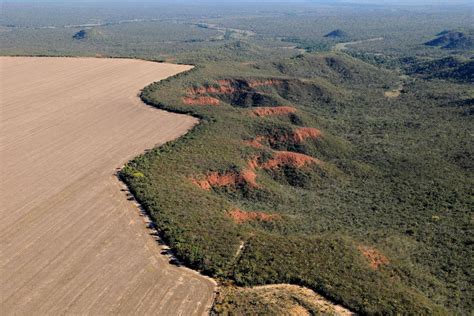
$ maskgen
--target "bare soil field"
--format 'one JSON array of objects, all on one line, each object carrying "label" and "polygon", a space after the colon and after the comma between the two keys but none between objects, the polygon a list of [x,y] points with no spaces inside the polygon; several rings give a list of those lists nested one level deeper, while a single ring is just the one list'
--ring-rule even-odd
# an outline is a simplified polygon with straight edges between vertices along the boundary
[{"label": "bare soil field", "polygon": [[176,138],[188,131],[197,121],[192,117],[164,112],[144,105],[137,96],[139,90],[148,84],[189,69],[189,66],[120,59],[0,57],[0,138],[1,181],[0,200],[0,241],[1,245],[0,266],[0,308],[2,315],[19,314],[135,314],[186,315],[206,313],[211,304],[215,287],[214,282],[190,270],[169,264],[169,257],[159,254],[162,250],[145,225],[145,219],[115,176],[116,169],[133,157],[154,146]]}]

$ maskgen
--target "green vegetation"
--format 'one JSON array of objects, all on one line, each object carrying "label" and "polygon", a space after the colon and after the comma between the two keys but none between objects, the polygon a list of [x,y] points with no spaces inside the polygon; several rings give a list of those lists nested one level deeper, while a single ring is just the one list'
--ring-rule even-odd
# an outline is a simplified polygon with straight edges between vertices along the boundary
[{"label": "green vegetation", "polygon": [[311,315],[332,315],[341,310],[347,313],[348,311],[340,306],[336,306],[322,297],[310,290],[298,286],[290,285],[271,285],[252,288],[247,288],[230,286],[220,287],[211,315],[263,315],[299,315],[307,313]]},{"label": "green vegetation", "polygon": [[460,82],[474,82],[474,61],[468,59],[449,56],[447,57],[437,59],[421,60],[411,58],[407,58],[405,61],[404,66],[407,73],[429,79],[437,78],[449,80],[454,80]]},{"label": "green vegetation", "polygon": [[[142,179],[125,170],[122,175],[136,196],[156,221],[166,240],[186,264],[223,280],[231,280],[239,285],[290,283],[306,286],[360,313],[427,313],[442,312],[441,305],[459,312],[471,309],[470,300],[464,300],[472,263],[468,253],[472,179],[468,176],[472,166],[468,157],[472,154],[470,117],[463,108],[451,103],[472,98],[473,91],[464,84],[410,79],[399,98],[391,99],[384,97],[384,91],[396,84],[398,77],[396,72],[380,69],[345,55],[331,53],[300,56],[292,58],[246,64],[225,62],[202,65],[190,73],[147,87],[141,95],[147,103],[168,110],[191,114],[201,118],[201,124],[185,137],[137,158],[129,165],[144,174]],[[323,161],[323,165],[298,168],[289,166],[276,170],[256,170],[258,187],[243,183],[204,190],[193,184],[192,178],[200,179],[211,172],[222,174],[244,171],[253,157],[258,156],[268,160],[276,154],[273,150],[288,150],[306,154]],[[263,149],[246,146],[245,141],[261,136],[281,139],[301,126],[319,128],[322,132],[322,138],[298,143],[287,141],[269,141]],[[182,98],[202,87],[224,88],[229,84],[232,93],[203,93],[221,101],[219,106],[185,105]],[[234,208],[278,214],[282,219],[269,222],[252,221],[241,224],[234,222],[227,213]],[[296,114],[285,116],[256,117],[249,114],[252,107],[290,105],[297,108]],[[389,262],[374,270],[359,248],[364,245],[372,247],[388,258]],[[245,246],[241,253],[235,258],[241,240]],[[271,84],[255,85],[271,79]]]},{"label": "green vegetation", "polygon": [[426,45],[431,46],[436,46],[441,47],[445,49],[474,49],[474,32],[472,31],[466,32],[468,33],[457,31],[444,31],[440,33],[439,32],[438,37],[424,44]]},{"label": "green vegetation", "polygon": [[[36,4],[24,5],[7,3],[2,6],[0,18],[0,55],[80,55],[93,56],[97,54],[112,57],[123,56],[159,60],[173,60],[176,56],[191,55],[190,61],[198,63],[204,53],[240,39],[266,50],[267,55],[294,56],[304,51],[329,51],[337,43],[364,40],[372,38],[384,38],[380,41],[367,42],[350,46],[351,51],[364,52],[374,58],[380,58],[381,53],[386,58],[410,56],[433,56],[442,57],[457,47],[440,48],[423,45],[439,36],[447,36],[442,32],[451,29],[451,33],[462,32],[472,43],[471,7],[428,7],[407,9],[403,7],[363,6],[342,5],[338,6],[302,4],[295,5],[275,4],[271,6],[263,4],[229,5],[225,6],[158,4],[137,5],[117,4],[112,7],[106,4],[68,5]],[[81,41],[74,41],[72,37],[81,30],[90,31],[93,35]],[[333,31],[343,35],[336,37],[323,37]],[[470,49],[463,49],[460,53],[469,58]]]},{"label": "green vegetation", "polygon": [[[155,222],[163,238],[183,263],[218,279],[227,288],[213,312],[258,313],[279,313],[281,305],[268,305],[263,296],[251,297],[233,287],[285,283],[308,287],[336,303],[363,314],[469,314],[474,308],[472,287],[473,131],[472,49],[423,45],[443,30],[456,30],[468,25],[469,15],[461,9],[388,9],[381,7],[282,6],[256,8],[205,8],[187,10],[181,15],[172,10],[138,10],[122,15],[114,11],[97,13],[101,18],[93,27],[86,11],[80,11],[72,27],[56,16],[53,29],[43,29],[41,14],[28,23],[8,10],[2,19],[1,54],[96,55],[137,57],[195,64],[194,70],[146,87],[140,96],[150,106],[200,117],[200,124],[182,138],[137,157],[121,171],[120,176]],[[341,52],[331,51],[342,35],[346,42],[379,38],[384,40],[360,42]],[[334,30],[341,30],[335,38],[323,37]],[[298,297],[279,294],[286,303]],[[76,40],[72,37],[85,29],[84,37]],[[266,115],[273,111],[283,111],[278,115]]]}]

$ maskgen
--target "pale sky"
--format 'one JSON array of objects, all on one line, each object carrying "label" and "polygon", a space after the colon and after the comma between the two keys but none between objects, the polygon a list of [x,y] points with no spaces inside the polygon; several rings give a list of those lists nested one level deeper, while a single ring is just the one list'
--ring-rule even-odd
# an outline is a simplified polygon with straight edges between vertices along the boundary
[{"label": "pale sky", "polygon": [[384,4],[397,5],[424,5],[444,4],[442,5],[450,4],[454,5],[459,4],[470,4],[474,5],[474,0],[179,0],[175,1],[167,0],[162,1],[158,0],[0,0],[0,3],[89,3],[146,3],[168,3],[173,2],[194,4],[201,3],[234,3],[232,4],[241,3],[253,3],[253,4],[274,2],[283,3],[331,3],[335,4],[340,3],[369,4],[376,4],[380,5]]}]

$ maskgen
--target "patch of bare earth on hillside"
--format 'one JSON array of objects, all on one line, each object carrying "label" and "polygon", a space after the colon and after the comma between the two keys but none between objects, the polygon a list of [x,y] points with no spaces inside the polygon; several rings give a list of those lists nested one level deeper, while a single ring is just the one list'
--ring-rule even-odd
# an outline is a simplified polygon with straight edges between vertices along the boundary
[{"label": "patch of bare earth on hillside", "polygon": [[397,87],[395,89],[387,91],[384,92],[384,96],[388,98],[398,98],[402,93],[405,87],[405,86],[408,76],[404,75],[400,75],[400,80]]},{"label": "patch of bare earth on hillside", "polygon": [[396,98],[400,96],[401,94],[401,90],[402,88],[393,90],[389,91],[385,91],[384,93],[384,96],[388,98]]},{"label": "patch of bare earth on hillside", "polygon": [[233,93],[237,91],[232,85],[231,81],[227,80],[219,80],[217,85],[210,85],[197,87],[193,87],[188,89],[187,92],[188,95],[193,96],[207,94],[229,94]]},{"label": "patch of bare earth on hillside", "polygon": [[[243,185],[253,188],[259,188],[257,181],[257,175],[256,171],[259,169],[268,170],[273,170],[285,167],[300,168],[314,164],[321,165],[323,162],[313,157],[299,153],[287,151],[273,151],[272,156],[264,161],[261,161],[260,156],[256,156],[247,161],[247,166],[240,171],[233,171],[221,172],[211,171],[202,176],[193,176],[189,177],[189,181],[201,189],[209,191],[213,188],[220,187],[237,187]],[[262,147],[262,144],[258,141],[255,140],[250,144],[258,148]],[[302,137],[301,135],[297,137]]]},{"label": "patch of bare earth on hillside", "polygon": [[279,116],[286,115],[294,113],[296,113],[296,108],[288,106],[276,106],[274,107],[257,107],[250,110],[250,113],[255,116],[261,117],[270,116]]},{"label": "patch of bare earth on hillside", "polygon": [[297,168],[301,168],[306,165],[315,164],[321,164],[321,161],[317,159],[307,155],[293,152],[285,151],[276,151],[273,156],[273,157],[264,162],[258,164],[258,167],[265,169],[273,169],[280,168],[286,166]]},{"label": "patch of bare earth on hillside", "polygon": [[362,254],[368,261],[371,268],[375,270],[377,270],[380,266],[389,264],[389,259],[378,250],[374,248],[367,246],[359,246],[358,249]]},{"label": "patch of bare earth on hillside", "polygon": [[258,188],[256,169],[272,170],[284,167],[302,168],[305,166],[313,164],[322,164],[321,161],[313,157],[300,153],[285,151],[274,151],[273,156],[265,161],[259,161],[259,157],[255,157],[247,162],[247,167],[240,172],[234,171],[230,171],[222,173],[216,172],[209,172],[205,175],[200,177],[195,176],[188,178],[193,184],[202,189],[208,191],[216,187],[237,187],[241,185],[246,185],[251,188]]},{"label": "patch of bare earth on hillside", "polygon": [[268,143],[272,146],[278,144],[289,142],[296,144],[300,144],[307,140],[316,140],[322,137],[322,133],[319,129],[308,127],[295,128],[291,133],[276,136],[270,135],[259,135],[254,138],[250,140],[245,141],[245,145],[246,144],[257,149],[264,148],[264,143]]},{"label": "patch of bare earth on hillside", "polygon": [[253,148],[260,149],[264,147],[265,146],[261,143],[269,139],[267,138],[269,137],[260,135],[250,140],[243,141],[245,142],[243,143]]},{"label": "patch of bare earth on hillside", "polygon": [[198,97],[184,97],[183,99],[183,103],[187,105],[211,105],[216,106],[220,104],[220,100],[216,98],[207,96],[200,96]]},{"label": "patch of bare earth on hillside", "polygon": [[235,171],[231,171],[223,173],[215,172],[211,172],[207,173],[204,177],[198,178],[191,178],[191,182],[200,188],[205,190],[209,190],[214,187],[236,186],[241,185],[248,185],[252,187],[257,187],[256,179],[256,175],[254,171],[249,169],[245,169],[239,172]]},{"label": "patch of bare earth on hillside", "polygon": [[305,315],[326,314],[346,316],[355,315],[351,311],[340,305],[335,304],[317,293],[307,288],[299,286],[286,284],[258,286],[249,288],[231,287],[221,287],[217,296],[215,310],[220,308],[224,310],[227,306],[231,305],[236,313],[247,314],[258,313],[259,308],[273,314],[300,316]]},{"label": "patch of bare earth on hillside", "polygon": [[290,137],[294,142],[299,143],[300,143],[308,139],[316,140],[316,139],[320,138],[322,132],[318,129],[309,127],[301,127],[303,128],[298,128],[294,130],[294,132]]},{"label": "patch of bare earth on hillside", "polygon": [[183,103],[189,105],[217,105],[219,100],[235,105],[245,107],[254,107],[250,113],[256,116],[287,115],[296,112],[295,108],[288,106],[279,106],[267,107],[265,103],[272,102],[271,98],[265,94],[257,91],[256,88],[264,86],[272,86],[281,85],[283,81],[275,79],[260,80],[228,79],[216,80],[215,84],[207,84],[199,86],[197,85],[186,89]]}]

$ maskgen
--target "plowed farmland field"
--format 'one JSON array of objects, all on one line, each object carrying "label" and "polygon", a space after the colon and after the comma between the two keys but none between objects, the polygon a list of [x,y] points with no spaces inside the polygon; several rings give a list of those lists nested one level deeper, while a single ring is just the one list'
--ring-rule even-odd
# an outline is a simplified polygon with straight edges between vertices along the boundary
[{"label": "plowed farmland field", "polygon": [[211,304],[215,284],[211,281],[188,269],[171,265],[145,224],[145,219],[115,176],[116,169],[135,156],[147,149],[176,138],[188,131],[197,121],[192,117],[164,112],[144,105],[137,96],[139,90],[148,84],[189,69],[189,66],[120,59],[0,57],[0,138],[0,169],[1,173],[0,208],[0,241],[1,245],[0,266],[0,314],[134,314],[185,315],[205,313]]}]

